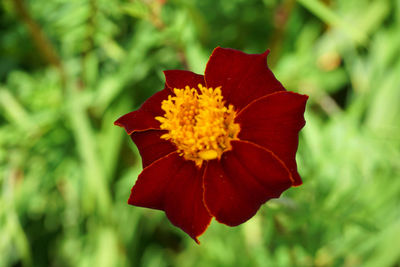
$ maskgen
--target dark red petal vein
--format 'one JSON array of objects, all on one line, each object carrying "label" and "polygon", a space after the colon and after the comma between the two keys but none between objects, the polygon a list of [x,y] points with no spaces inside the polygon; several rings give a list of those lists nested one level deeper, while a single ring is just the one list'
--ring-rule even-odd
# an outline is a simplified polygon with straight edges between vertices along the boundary
[{"label": "dark red petal vein", "polygon": [[293,180],[293,185],[300,185],[302,181],[297,171],[297,167],[295,158],[298,145],[298,133],[305,124],[304,115],[305,107],[308,96],[286,91],[284,92],[278,92],[258,99],[250,104],[237,115],[235,121],[240,124],[241,129],[238,138],[242,140],[247,140],[260,145],[270,150],[278,156],[286,165],[292,174]]},{"label": "dark red petal vein", "polygon": [[203,201],[203,195],[202,178],[204,169],[197,169],[194,163],[190,161],[186,161],[175,152],[156,161],[143,170],[132,190],[128,203],[132,205],[156,209],[164,210],[171,223],[180,228],[192,237],[199,244],[197,237],[205,231],[209,224],[212,218],[205,207]]},{"label": "dark red petal vein", "polygon": [[236,110],[240,110],[253,100],[265,95],[278,91],[285,91],[284,87],[275,77],[267,65],[267,61],[268,49],[265,53],[259,54],[247,54],[237,50],[218,47],[213,51],[207,64],[205,72],[205,78],[207,87],[214,87],[222,86],[221,90],[225,100],[230,104],[233,104]]},{"label": "dark red petal vein", "polygon": [[176,146],[169,141],[159,138],[168,131],[161,130],[149,130],[142,132],[135,132],[131,134],[131,138],[137,146],[141,156],[143,168],[147,167],[149,165],[156,160],[172,152],[176,151]]},{"label": "dark red petal vein", "polygon": [[166,99],[167,99],[171,92],[167,87],[158,92],[145,101],[139,109],[135,111],[128,113],[124,115],[114,122],[114,124],[125,128],[126,132],[130,135],[135,131],[142,131],[152,129],[159,129],[160,123],[154,118],[157,116],[162,116],[165,112],[161,108],[161,102]]},{"label": "dark red petal vein", "polygon": [[269,199],[279,197],[282,192],[290,187],[292,183],[289,177],[290,173],[282,162],[276,156],[266,149],[252,143],[241,141],[232,141],[232,150],[224,153],[220,161],[217,160],[209,161],[204,174],[204,200],[211,214],[220,222],[232,226],[238,225],[246,221],[252,217],[263,203]]}]

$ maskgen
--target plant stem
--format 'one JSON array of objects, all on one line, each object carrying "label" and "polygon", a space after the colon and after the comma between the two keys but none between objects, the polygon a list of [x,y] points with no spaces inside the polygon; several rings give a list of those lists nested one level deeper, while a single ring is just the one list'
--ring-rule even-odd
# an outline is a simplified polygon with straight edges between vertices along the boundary
[{"label": "plant stem", "polygon": [[38,23],[34,20],[25,4],[23,0],[12,0],[16,12],[22,21],[26,26],[32,38],[34,43],[42,56],[48,64],[55,66],[58,70],[63,84],[65,84],[66,78],[65,72],[60,59],[54,47],[47,36]]}]

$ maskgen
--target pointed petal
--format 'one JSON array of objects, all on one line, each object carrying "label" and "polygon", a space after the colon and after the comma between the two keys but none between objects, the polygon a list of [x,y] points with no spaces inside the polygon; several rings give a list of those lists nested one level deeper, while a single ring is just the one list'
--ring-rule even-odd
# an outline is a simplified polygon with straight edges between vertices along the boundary
[{"label": "pointed petal", "polygon": [[232,141],[232,150],[224,153],[220,161],[217,160],[209,161],[206,167],[204,178],[204,186],[205,190],[204,199],[207,207],[212,215],[220,222],[232,226],[238,225],[246,221],[252,217],[263,203],[270,199],[279,197],[282,192],[291,186],[290,174],[286,167],[276,156],[266,149],[252,143],[241,141]]},{"label": "pointed petal", "polygon": [[236,110],[240,110],[253,100],[265,95],[278,91],[285,91],[284,87],[275,77],[267,65],[267,57],[269,50],[261,54],[248,54],[232,49],[217,47],[213,52],[207,64],[205,72],[205,78],[207,86],[214,88],[221,86],[222,93],[228,104],[233,104]]},{"label": "pointed petal", "polygon": [[185,88],[185,86],[188,86],[192,88],[198,88],[198,84],[205,86],[204,76],[189,71],[181,70],[166,70],[168,71],[164,71],[164,73],[166,80],[166,85],[173,91],[174,88],[181,89]]},{"label": "pointed petal", "polygon": [[166,99],[167,99],[171,92],[167,87],[158,92],[145,101],[139,109],[135,111],[128,113],[124,115],[114,122],[114,124],[124,128],[129,135],[136,131],[142,131],[152,129],[159,129],[160,123],[154,118],[157,116],[162,116],[165,112],[161,108],[161,102]]},{"label": "pointed petal", "polygon": [[165,198],[166,203],[165,207],[165,211],[168,217],[173,224],[179,227],[187,233],[198,243],[197,236],[201,235],[206,229],[210,223],[212,218],[205,206],[203,200],[203,179],[204,167],[200,170],[196,168],[195,164],[190,161],[186,161],[182,167],[176,174],[174,178],[168,186],[168,193]]},{"label": "pointed petal", "polygon": [[238,137],[242,140],[247,140],[260,145],[271,151],[279,157],[286,165],[290,171],[294,180],[292,185],[300,185],[302,181],[297,171],[297,167],[295,158],[298,145],[298,133],[305,124],[304,115],[305,107],[308,96],[286,91],[284,92],[278,92],[258,99],[250,104],[238,114],[235,120],[240,124],[241,130]]},{"label": "pointed petal", "polygon": [[128,200],[128,204],[143,207],[155,209],[164,210],[166,189],[171,179],[177,170],[182,166],[183,162],[176,153],[172,153],[154,162],[141,172],[135,184],[131,190],[131,194]]},{"label": "pointed petal", "polygon": [[168,141],[160,138],[164,134],[168,131],[161,130],[149,130],[142,132],[135,132],[131,134],[131,138],[137,146],[141,156],[143,168],[147,167],[149,165],[153,162],[177,150],[175,145]]},{"label": "pointed petal", "polygon": [[203,233],[207,228],[212,218],[205,207],[203,201],[203,195],[202,178],[204,169],[197,169],[194,163],[190,161],[186,161],[175,152],[156,161],[143,170],[132,190],[128,203],[132,205],[156,209],[164,210],[171,223],[180,228],[193,238],[199,244],[197,237]]}]

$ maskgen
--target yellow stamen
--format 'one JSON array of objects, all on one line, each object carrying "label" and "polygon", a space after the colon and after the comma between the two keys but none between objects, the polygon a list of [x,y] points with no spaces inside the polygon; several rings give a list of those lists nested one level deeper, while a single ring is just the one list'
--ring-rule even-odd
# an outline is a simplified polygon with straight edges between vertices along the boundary
[{"label": "yellow stamen", "polygon": [[170,96],[161,103],[161,107],[165,112],[164,116],[155,118],[161,123],[160,128],[164,130],[168,130],[168,132],[160,137],[171,141],[176,145],[181,156],[188,160],[194,161],[199,168],[205,160],[221,159],[222,153],[231,149],[230,141],[236,139],[240,129],[240,125],[234,122],[236,113],[232,105],[225,107],[220,87],[214,88],[207,88],[199,84],[199,90],[187,86],[183,89],[174,89],[175,96]]}]

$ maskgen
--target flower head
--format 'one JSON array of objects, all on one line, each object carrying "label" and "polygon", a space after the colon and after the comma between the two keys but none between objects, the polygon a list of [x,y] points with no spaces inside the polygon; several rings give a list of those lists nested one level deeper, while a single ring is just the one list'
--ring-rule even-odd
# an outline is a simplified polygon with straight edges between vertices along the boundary
[{"label": "flower head", "polygon": [[187,71],[173,70],[164,72],[166,79],[165,88],[152,96],[137,110],[127,114],[118,119],[115,124],[124,128],[139,148],[144,168],[132,190],[128,203],[132,205],[163,210],[171,222],[187,233],[198,243],[197,237],[205,231],[213,217],[218,221],[230,226],[236,226],[250,219],[267,200],[279,197],[284,190],[302,183],[298,173],[295,159],[298,143],[298,134],[305,123],[303,115],[308,96],[286,91],[267,66],[268,51],[262,54],[246,54],[236,50],[217,47],[213,52],[207,64],[204,76]]},{"label": "flower head", "polygon": [[231,149],[230,141],[237,138],[240,128],[239,124],[234,122],[235,112],[232,105],[225,107],[220,87],[215,89],[211,88],[207,88],[199,84],[197,90],[188,86],[184,89],[174,89],[175,96],[170,97],[162,102],[162,108],[165,112],[164,116],[155,118],[161,123],[160,129],[169,131],[160,137],[169,140],[175,144],[179,153],[184,159],[194,161],[198,167],[202,166],[203,161],[207,160],[220,159],[223,153]]}]

